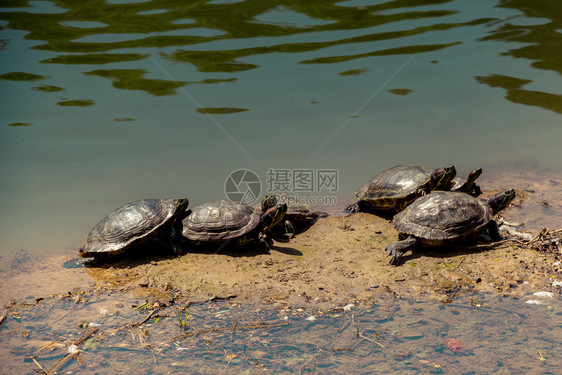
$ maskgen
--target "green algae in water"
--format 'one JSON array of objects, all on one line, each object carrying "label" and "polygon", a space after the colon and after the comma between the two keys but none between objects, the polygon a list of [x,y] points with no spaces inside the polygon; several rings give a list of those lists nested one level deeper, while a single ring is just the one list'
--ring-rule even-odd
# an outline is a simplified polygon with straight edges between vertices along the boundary
[{"label": "green algae in water", "polygon": [[89,106],[95,104],[94,100],[86,99],[84,100],[70,100],[57,102],[57,105],[62,106],[71,106],[82,107]]},{"label": "green algae in water", "polygon": [[353,70],[349,70],[338,73],[340,75],[344,75],[342,76],[349,75],[360,75],[365,73],[369,70],[365,69],[351,69]]},{"label": "green algae in water", "polygon": [[136,121],[136,119],[127,117],[123,118],[117,118],[113,119],[113,121],[118,122],[129,122]]},{"label": "green algae in water", "polygon": [[201,108],[197,108],[197,112],[204,114],[228,114],[244,112],[250,110],[248,109],[241,108],[223,107],[211,107],[203,108],[199,107]]},{"label": "green algae in water", "polygon": [[156,96],[160,96],[173,95],[177,93],[177,89],[187,84],[186,82],[176,81],[171,81],[159,79],[148,79],[143,77],[147,72],[142,69],[101,69],[83,73],[87,75],[97,76],[110,79],[112,82],[112,86],[118,89],[131,90],[141,90]]},{"label": "green algae in water", "polygon": [[407,95],[413,92],[413,90],[409,89],[391,89],[387,91],[389,92],[398,95],[403,96]]},{"label": "green algae in water", "polygon": [[42,63],[46,63],[67,64],[71,65],[76,64],[103,64],[142,60],[150,55],[133,53],[127,54],[112,54],[108,53],[100,54],[93,54],[71,55],[63,55],[39,61]]},{"label": "green algae in water", "polygon": [[7,124],[10,126],[15,127],[24,127],[33,125],[30,123],[19,122],[16,122],[14,123]]},{"label": "green algae in water", "polygon": [[201,81],[200,82],[200,83],[213,84],[228,82],[236,82],[237,80],[237,78],[229,78],[225,79],[205,79]]},{"label": "green algae in water", "polygon": [[11,73],[0,74],[0,80],[21,81],[35,81],[50,78],[49,76],[44,76],[31,73],[21,72],[9,72]]},{"label": "green algae in water", "polygon": [[66,89],[57,86],[49,85],[44,85],[40,86],[36,86],[31,88],[34,90],[44,92],[57,92],[65,90]]},{"label": "green algae in water", "polygon": [[562,95],[532,90],[526,90],[521,87],[532,82],[532,80],[524,79],[497,74],[493,74],[486,77],[477,76],[475,78],[477,82],[489,85],[491,87],[499,87],[505,89],[507,92],[506,99],[514,103],[524,104],[530,106],[534,106],[553,111],[554,112],[562,114]]}]

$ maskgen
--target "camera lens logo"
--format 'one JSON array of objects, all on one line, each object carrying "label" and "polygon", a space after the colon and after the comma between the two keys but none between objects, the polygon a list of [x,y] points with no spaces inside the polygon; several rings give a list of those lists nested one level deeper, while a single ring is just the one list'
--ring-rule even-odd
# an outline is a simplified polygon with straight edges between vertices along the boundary
[{"label": "camera lens logo", "polygon": [[250,170],[246,169],[240,169],[231,173],[227,178],[225,182],[225,194],[230,201],[236,202],[240,202],[251,205],[258,201],[261,191],[261,182],[257,174]]}]

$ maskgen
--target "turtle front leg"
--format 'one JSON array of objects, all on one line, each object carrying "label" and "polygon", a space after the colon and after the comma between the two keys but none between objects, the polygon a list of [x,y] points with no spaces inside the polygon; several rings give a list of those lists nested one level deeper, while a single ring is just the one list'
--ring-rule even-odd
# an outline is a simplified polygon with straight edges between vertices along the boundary
[{"label": "turtle front leg", "polygon": [[347,212],[350,214],[352,214],[356,213],[360,211],[360,207],[359,202],[352,204],[346,207],[345,210]]},{"label": "turtle front leg", "polygon": [[475,184],[472,188],[469,194],[475,197],[477,197],[481,195],[482,194],[482,190],[481,190],[480,186]]},{"label": "turtle front leg", "polygon": [[295,230],[293,225],[291,221],[289,220],[285,220],[285,233],[284,235],[285,237],[290,239],[295,237]]},{"label": "turtle front leg", "polygon": [[258,239],[257,245],[259,249],[263,251],[264,254],[270,254],[270,249],[273,245],[273,241],[262,233],[260,233]]},{"label": "turtle front leg", "polygon": [[384,250],[392,257],[389,264],[397,265],[399,259],[405,252],[409,250],[413,250],[416,246],[418,240],[414,237],[410,236],[404,240],[389,244]]},{"label": "turtle front leg", "polygon": [[169,246],[171,250],[171,251],[174,255],[178,256],[182,254],[183,250],[180,244],[180,242],[178,238],[178,233],[173,226],[170,226],[170,239]]},{"label": "turtle front leg", "polygon": [[501,241],[502,239],[498,226],[497,222],[495,220],[491,220],[488,224],[487,227],[490,238],[494,241]]}]

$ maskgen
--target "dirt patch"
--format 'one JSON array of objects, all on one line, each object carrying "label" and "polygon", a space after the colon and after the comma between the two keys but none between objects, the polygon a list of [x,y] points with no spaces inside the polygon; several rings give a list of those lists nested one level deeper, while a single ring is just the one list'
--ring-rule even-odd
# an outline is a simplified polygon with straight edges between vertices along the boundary
[{"label": "dirt patch", "polygon": [[[235,296],[239,299],[256,299],[281,305],[310,303],[333,306],[349,303],[367,303],[382,292],[400,293],[404,288],[442,298],[467,291],[496,291],[515,296],[522,285],[528,285],[536,289],[551,289],[552,281],[560,276],[560,252],[542,252],[515,242],[469,244],[460,248],[426,249],[405,255],[401,266],[391,266],[384,248],[390,243],[396,241],[398,235],[388,220],[366,213],[358,213],[348,217],[330,217],[321,219],[307,231],[286,243],[276,242],[270,254],[259,254],[228,252],[214,253],[188,253],[176,258],[155,258],[136,260],[127,259],[111,265],[86,269],[97,284],[134,290],[138,293],[151,293],[157,290],[175,290],[196,300],[208,299],[214,296],[224,297]],[[522,200],[518,199],[504,214],[506,219]]]},{"label": "dirt patch", "polygon": [[42,298],[48,295],[77,290],[88,287],[92,282],[91,277],[81,269],[69,269],[62,267],[63,263],[69,257],[68,255],[44,256],[38,256],[21,249],[10,259],[2,259],[0,262],[0,274],[2,278],[0,285],[0,304],[3,306],[13,300]]}]

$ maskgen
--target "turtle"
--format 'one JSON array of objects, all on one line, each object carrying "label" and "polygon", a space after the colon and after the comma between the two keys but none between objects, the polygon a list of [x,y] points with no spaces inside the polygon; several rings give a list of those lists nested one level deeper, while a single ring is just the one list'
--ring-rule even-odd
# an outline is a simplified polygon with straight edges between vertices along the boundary
[{"label": "turtle", "polygon": [[443,168],[433,169],[428,167],[417,165],[399,165],[388,169],[376,175],[363,187],[355,193],[357,202],[348,206],[345,210],[350,213],[354,213],[358,211],[370,212],[377,211],[388,211],[399,212],[411,203],[421,196],[429,193],[438,188],[444,188],[448,186],[456,175],[456,171],[454,166],[450,166]]},{"label": "turtle", "polygon": [[476,197],[482,194],[480,187],[474,181],[482,174],[482,170],[483,169],[479,168],[472,171],[468,176],[466,180],[456,177],[451,181],[449,185],[442,187],[440,187],[436,190],[446,190],[464,192]]},{"label": "turtle", "polygon": [[294,238],[296,232],[302,231],[306,229],[311,225],[315,223],[317,219],[329,216],[326,212],[316,211],[308,204],[298,202],[298,197],[294,197],[283,193],[272,194],[278,202],[287,203],[287,211],[283,220],[273,227],[268,234],[275,238],[285,237],[286,238]]},{"label": "turtle", "polygon": [[407,251],[422,246],[440,246],[458,242],[481,235],[487,231],[493,241],[502,240],[496,223],[492,216],[507,207],[516,195],[514,188],[493,195],[487,200],[476,198],[468,194],[460,192],[439,191],[433,192],[420,198],[401,212],[394,216],[393,221],[394,228],[399,231],[399,241],[388,245],[385,250],[392,257],[390,263],[397,264],[400,257]]},{"label": "turtle", "polygon": [[193,208],[188,216],[183,220],[182,239],[189,246],[199,246],[203,245],[220,246],[227,244],[237,246],[259,246],[267,253],[269,249],[269,245],[264,237],[264,233],[282,220],[287,210],[287,204],[277,204],[275,200],[270,197],[265,197],[262,202],[263,210],[246,204],[224,200],[209,202]]},{"label": "turtle", "polygon": [[178,228],[186,212],[189,202],[187,198],[180,199],[142,199],[123,205],[111,213],[94,226],[80,246],[78,262],[88,266],[95,265],[104,260],[115,257],[141,244],[154,239],[160,240],[176,254],[182,253],[178,241],[179,233]]}]

